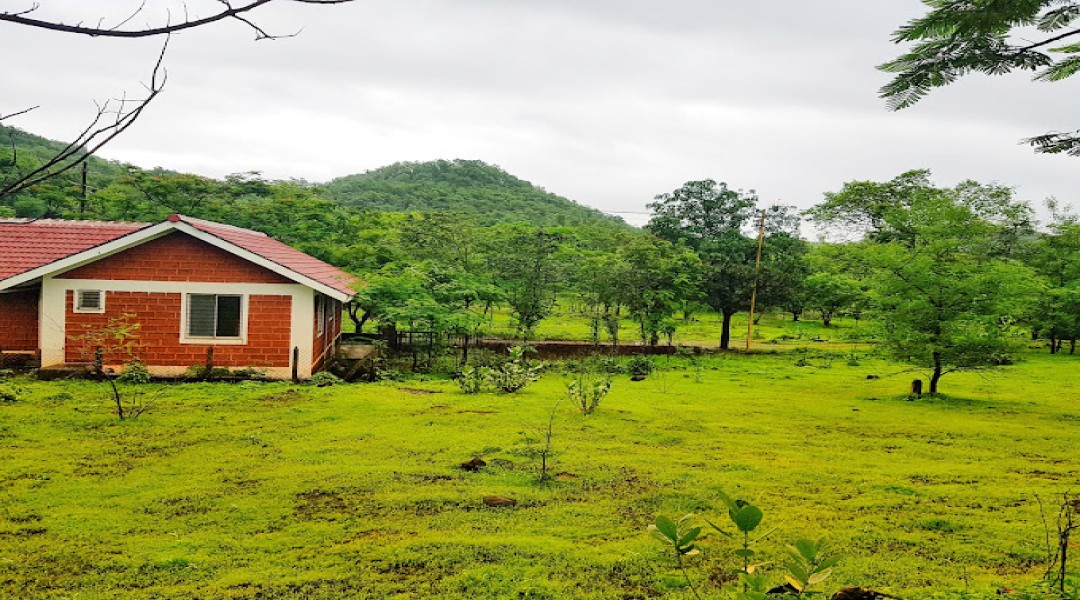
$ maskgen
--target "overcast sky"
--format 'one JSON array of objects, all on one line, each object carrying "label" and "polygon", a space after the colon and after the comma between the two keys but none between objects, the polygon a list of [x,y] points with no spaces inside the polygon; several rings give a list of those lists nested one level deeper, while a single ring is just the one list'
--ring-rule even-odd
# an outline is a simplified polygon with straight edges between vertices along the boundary
[{"label": "overcast sky", "polygon": [[[236,21],[217,23],[175,36],[167,53],[167,89],[132,128],[101,152],[107,158],[212,176],[257,169],[272,178],[302,178],[319,182],[401,161],[460,158],[484,160],[556,193],[606,211],[642,211],[652,197],[692,179],[711,178],[758,192],[764,204],[783,203],[809,207],[850,179],[886,180],[912,168],[929,168],[942,186],[966,179],[1014,185],[1020,198],[1039,204],[1049,195],[1077,207],[1080,158],[1036,155],[1019,139],[1053,130],[1076,130],[1080,76],[1057,84],[1031,83],[1027,75],[965,78],[899,114],[888,112],[876,92],[889,78],[874,68],[902,51],[889,41],[894,28],[925,10],[919,0],[780,0],[772,3],[729,0],[359,0],[351,4],[321,7],[279,1],[248,14],[266,30],[282,34],[304,29],[296,38],[254,42],[252,31]],[[0,51],[6,58],[0,81],[0,114],[39,104],[41,108],[7,123],[54,139],[70,139],[93,113],[93,101],[140,92],[162,40],[93,39],[0,23]],[[41,19],[116,23],[139,6],[139,0],[39,0]],[[171,6],[173,22],[183,13],[183,2],[147,0],[147,9],[130,25],[159,22]],[[208,15],[221,7],[215,0],[188,0],[189,15]],[[0,11],[29,7],[30,0],[0,0]]]}]

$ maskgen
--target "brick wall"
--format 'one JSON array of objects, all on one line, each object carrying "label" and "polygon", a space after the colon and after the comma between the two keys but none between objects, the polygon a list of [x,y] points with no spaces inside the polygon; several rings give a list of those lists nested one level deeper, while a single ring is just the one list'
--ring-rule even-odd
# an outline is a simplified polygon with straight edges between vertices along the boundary
[{"label": "brick wall", "polygon": [[0,349],[7,351],[38,351],[38,306],[40,289],[26,291],[10,293],[0,293]]},{"label": "brick wall", "polygon": [[293,283],[285,277],[181,232],[175,232],[161,238],[150,241],[60,275],[57,279],[79,279],[169,281],[228,282],[237,283]]},{"label": "brick wall", "polygon": [[[180,344],[181,306],[181,293],[106,292],[105,314],[75,313],[72,308],[72,292],[68,291],[66,301],[66,331],[65,360],[69,362],[90,362],[93,358],[93,342],[85,338],[87,334],[108,327],[111,320],[132,314],[129,321],[140,325],[135,343],[134,354],[149,366],[188,366],[205,364],[208,347],[214,346],[214,366],[231,367],[289,367],[291,363],[290,333],[292,298],[286,295],[252,295],[248,297],[248,332],[246,345],[212,344]],[[114,364],[126,360],[122,352],[106,351],[105,362]]]}]

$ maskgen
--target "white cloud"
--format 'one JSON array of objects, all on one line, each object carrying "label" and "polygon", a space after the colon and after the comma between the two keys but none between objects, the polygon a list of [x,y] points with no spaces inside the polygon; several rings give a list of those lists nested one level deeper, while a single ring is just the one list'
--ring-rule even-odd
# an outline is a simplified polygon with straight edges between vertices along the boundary
[{"label": "white cloud", "polygon": [[[269,31],[290,32],[303,25],[300,37],[253,43],[251,31],[238,23],[221,23],[174,37],[168,58],[168,89],[137,124],[103,153],[108,157],[216,176],[258,169],[270,176],[324,180],[402,160],[471,157],[494,163],[549,190],[607,210],[638,211],[657,193],[671,190],[687,180],[710,177],[757,190],[765,202],[780,200],[806,207],[851,179],[888,179],[910,168],[931,168],[942,185],[966,178],[1015,185],[1023,197],[1037,202],[1049,194],[1076,205],[1076,158],[1037,156],[1016,141],[1048,130],[1077,128],[1071,98],[1080,80],[1051,85],[1029,83],[1024,76],[964,79],[902,113],[887,113],[876,91],[888,78],[873,67],[901,52],[889,40],[892,29],[924,9],[920,2],[886,3],[846,0],[815,2],[751,3],[733,0],[676,0],[660,3],[643,0],[420,0],[416,2],[368,0],[340,6],[271,5],[254,16]],[[138,92],[152,65],[158,41],[88,39],[0,24],[0,51],[19,58],[6,64],[0,112],[41,103],[43,107],[13,124],[61,140],[72,135],[92,110],[91,100]],[[127,0],[42,0],[41,17],[94,21],[94,14],[125,15],[139,3]],[[172,7],[175,20],[180,2],[151,1],[144,22]],[[220,6],[210,0],[188,2],[190,14],[206,14]]]}]

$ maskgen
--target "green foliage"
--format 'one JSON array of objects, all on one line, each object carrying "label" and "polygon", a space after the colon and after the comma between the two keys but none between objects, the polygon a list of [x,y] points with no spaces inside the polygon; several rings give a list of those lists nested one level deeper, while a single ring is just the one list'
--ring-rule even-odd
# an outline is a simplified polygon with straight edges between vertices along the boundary
[{"label": "green foliage", "polygon": [[833,568],[842,558],[838,555],[828,556],[825,551],[827,545],[824,539],[816,540],[800,539],[787,546],[788,559],[784,561],[784,566],[788,573],[785,577],[786,582],[792,586],[800,594],[807,592],[810,587],[821,584],[832,575]]},{"label": "green foliage", "polygon": [[463,393],[468,394],[475,394],[483,392],[492,380],[492,368],[483,366],[479,367],[474,367],[470,365],[465,365],[460,371],[455,379]]},{"label": "green foliage", "polygon": [[501,393],[515,393],[523,389],[531,383],[538,380],[544,368],[544,364],[529,360],[526,355],[528,349],[523,346],[510,347],[508,357],[494,362],[494,366],[480,366],[476,367],[469,365],[462,367],[454,379],[464,394],[475,394],[487,391],[495,391]]},{"label": "green foliage", "polygon": [[24,388],[11,381],[5,381],[0,378],[0,403],[13,403],[18,401],[20,397],[24,392]]},{"label": "green foliage", "polygon": [[503,232],[493,243],[493,251],[488,255],[495,282],[512,311],[523,339],[528,339],[538,323],[549,316],[556,305],[561,288],[565,280],[566,263],[564,254],[566,237],[560,232],[546,231],[542,228],[518,227]]},{"label": "green foliage", "polygon": [[490,374],[491,387],[502,393],[514,393],[523,389],[529,384],[538,380],[543,369],[543,365],[527,358],[526,354],[527,348],[523,346],[516,346],[509,349],[509,360],[505,361],[497,368],[492,370]]},{"label": "green foliage", "polygon": [[586,415],[592,414],[598,407],[611,390],[612,378],[610,374],[602,373],[590,366],[585,366],[572,373],[569,380],[566,384],[566,392],[573,406]]},{"label": "green foliage", "polygon": [[687,585],[696,598],[701,598],[691,579],[683,561],[685,557],[690,557],[700,553],[695,543],[702,531],[702,527],[690,525],[692,515],[686,515],[676,521],[659,514],[648,528],[653,537],[670,548],[673,553],[676,565],[683,573]]},{"label": "green foliage", "polygon": [[631,377],[639,379],[645,378],[653,372],[655,366],[651,358],[645,355],[635,355],[627,364],[626,368]]},{"label": "green foliage", "polygon": [[[79,169],[73,169],[18,194],[0,198],[0,216],[39,217],[58,217],[74,214],[89,217],[88,206],[82,202],[81,189],[81,173]],[[40,137],[18,129],[0,124],[0,181],[11,180],[16,176],[29,173],[62,151],[67,144]],[[126,167],[116,162],[90,157],[87,162],[87,183],[89,192],[94,192],[124,174]]]},{"label": "green foliage", "polygon": [[[739,578],[742,587],[741,600],[763,600],[771,593],[768,579],[760,568],[765,564],[751,564],[750,560],[759,553],[751,547],[750,534],[757,530],[763,521],[763,514],[760,509],[741,499],[733,499],[722,492],[718,492],[727,507],[728,520],[735,526],[737,534],[733,534],[709,520],[704,519],[710,527],[727,538],[741,540],[741,547],[733,552],[742,562]],[[840,556],[829,556],[825,551],[826,544],[824,540],[800,539],[785,547],[788,557],[783,563],[786,571],[785,580],[797,596],[808,592],[810,587],[820,584],[830,577],[834,567],[840,560]],[[691,527],[693,515],[687,515],[676,521],[660,514],[649,528],[651,534],[674,551],[677,566],[682,570],[687,583],[696,597],[700,598],[682,561],[682,557],[698,554],[700,549],[693,543],[700,538],[702,527]],[[754,539],[753,543],[759,542],[773,533],[770,531]]]},{"label": "green foliage", "polygon": [[[973,0],[929,0],[930,12],[898,28],[892,40],[898,43],[915,43],[911,50],[878,68],[896,76],[879,91],[894,111],[911,106],[928,94],[933,88],[947,85],[970,73],[999,75],[1015,71],[1033,71],[1037,81],[1061,81],[1080,71],[1080,44],[1062,41],[1079,33],[1074,25],[1080,14],[1080,4],[1072,0],[1029,0],[1014,2],[993,2]],[[1038,152],[1063,153],[1080,156],[1080,132],[1046,134],[1028,140]]]},{"label": "green foliage", "polygon": [[742,559],[742,573],[751,574],[753,570],[750,560],[758,553],[750,546],[771,534],[771,530],[752,541],[750,534],[756,530],[764,518],[763,512],[757,507],[742,499],[734,499],[722,492],[717,492],[727,507],[727,516],[739,534],[734,535],[712,522],[706,519],[707,523],[717,532],[732,539],[738,539],[742,546],[735,551],[735,555]]},{"label": "green foliage", "polygon": [[[968,181],[951,188],[937,188],[930,183],[928,171],[910,171],[887,183],[850,182],[839,193],[827,195],[826,202],[808,211],[818,223],[850,226],[866,235],[866,241],[848,246],[843,252],[828,252],[812,258],[826,269],[806,280],[807,293],[816,296],[823,316],[846,305],[862,313],[861,287],[869,287],[873,306],[881,317],[882,348],[894,357],[931,370],[930,393],[937,393],[939,379],[948,372],[999,365],[1009,360],[1015,346],[1009,328],[1024,317],[1036,287],[1034,275],[1017,260],[1025,253],[1031,225],[1031,208],[1014,200],[1011,189]],[[848,265],[847,275],[827,266],[829,258],[839,258]]]},{"label": "green foliage", "polygon": [[152,376],[144,363],[136,359],[130,361],[125,364],[121,374],[116,377],[117,382],[127,384],[144,384],[148,383],[152,380]]},{"label": "green foliage", "polygon": [[329,371],[321,371],[312,375],[310,382],[318,387],[328,387],[344,383],[344,380]]},{"label": "green foliage", "polygon": [[626,267],[623,283],[625,295],[621,300],[638,323],[642,344],[658,345],[661,335],[667,335],[670,341],[677,327],[674,317],[675,313],[697,298],[700,292],[701,262],[695,253],[660,239],[639,238],[622,249],[623,260]]},{"label": "green foliage", "polygon": [[804,306],[819,312],[826,327],[830,326],[834,314],[847,308],[855,306],[862,295],[861,285],[852,278],[825,273],[814,273],[806,277],[804,284]]},{"label": "green foliage", "polygon": [[338,178],[325,185],[326,194],[333,201],[371,211],[386,211],[459,213],[472,216],[482,225],[522,222],[544,227],[593,225],[614,228],[626,227],[621,220],[548,192],[507,173],[499,167],[474,160],[457,159],[426,162],[402,162],[359,174]]}]

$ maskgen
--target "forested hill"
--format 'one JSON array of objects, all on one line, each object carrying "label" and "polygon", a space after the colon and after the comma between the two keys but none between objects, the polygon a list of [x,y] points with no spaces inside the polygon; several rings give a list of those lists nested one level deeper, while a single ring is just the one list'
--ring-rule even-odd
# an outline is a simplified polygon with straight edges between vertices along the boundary
[{"label": "forested hill", "polygon": [[621,220],[547,191],[508,173],[499,167],[476,160],[457,159],[422,162],[400,162],[364,173],[337,178],[323,186],[327,197],[344,205],[379,211],[408,212],[455,212],[475,215],[479,223],[485,225],[520,221],[542,226],[605,224],[618,224]]},{"label": "forested hill", "polygon": [[[16,128],[0,125],[0,180],[5,175],[16,171],[27,172],[39,166],[65,149],[66,143],[48,139]],[[92,190],[102,188],[125,174],[126,170],[122,163],[91,157],[88,162],[88,185]],[[57,187],[79,184],[81,177],[80,170],[76,168],[51,180],[50,184]],[[12,162],[18,162],[18,169]],[[12,148],[16,149],[13,154]]]}]

